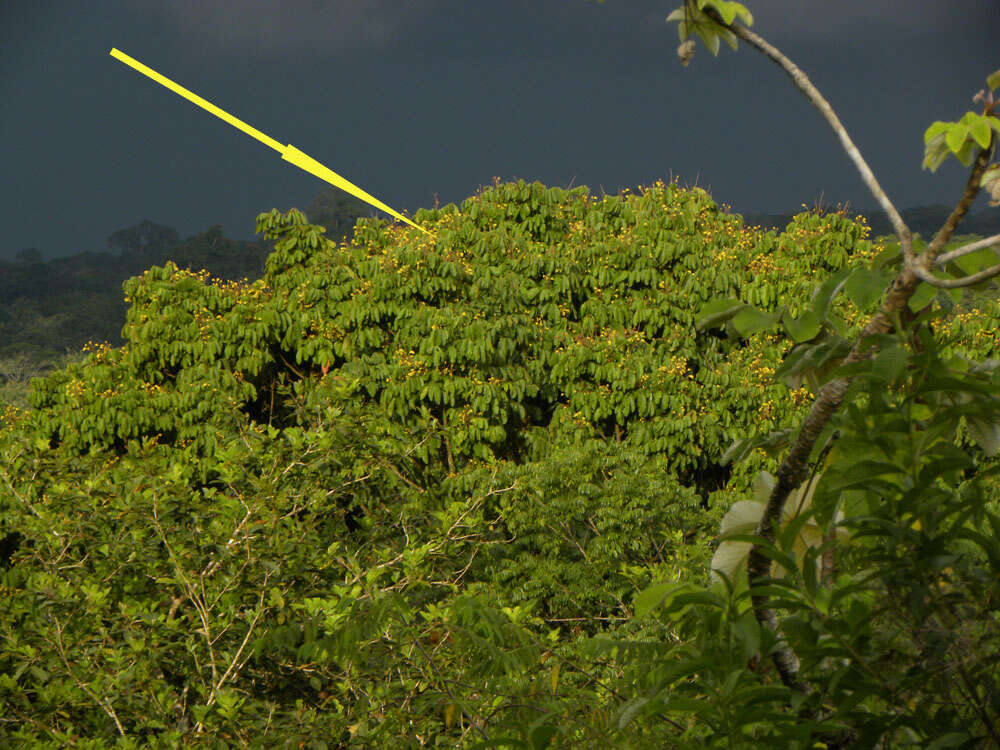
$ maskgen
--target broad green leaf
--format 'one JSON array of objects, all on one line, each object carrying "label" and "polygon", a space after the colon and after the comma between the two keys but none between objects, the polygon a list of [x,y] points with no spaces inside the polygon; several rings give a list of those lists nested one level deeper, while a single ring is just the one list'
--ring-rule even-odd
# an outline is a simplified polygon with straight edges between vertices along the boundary
[{"label": "broad green leaf", "polygon": [[922,309],[934,299],[937,295],[937,288],[924,282],[921,282],[908,302],[910,309],[916,312]]},{"label": "broad green leaf", "polygon": [[881,383],[890,384],[894,382],[902,372],[906,366],[908,358],[908,352],[902,347],[895,345],[884,348],[878,352],[874,359],[871,370],[872,378]]},{"label": "broad green leaf", "polygon": [[969,742],[973,739],[967,732],[951,732],[938,737],[932,742],[926,746],[926,750],[947,750],[948,748],[969,747]]},{"label": "broad green leaf", "polygon": [[739,3],[734,3],[737,7],[736,12],[746,27],[752,26],[754,22],[752,14],[748,8]]},{"label": "broad green leaf", "polygon": [[[811,507],[812,499],[823,473],[817,471],[814,476],[809,477],[803,483],[789,494],[784,506],[783,513],[786,523],[802,514]],[[815,525],[815,519],[810,519],[807,523]]]},{"label": "broad green leaf", "polygon": [[730,579],[734,578],[736,573],[746,562],[749,556],[752,545],[748,542],[734,541],[727,540],[720,543],[718,548],[714,554],[710,566],[710,580],[717,583],[722,580],[716,571],[723,573]]},{"label": "broad green leaf", "polygon": [[811,304],[812,311],[822,320],[826,318],[829,307],[836,295],[840,293],[847,279],[851,272],[851,269],[843,269],[826,279],[823,283],[818,286],[814,292]]},{"label": "broad green leaf", "polygon": [[[743,500],[733,504],[722,519],[720,530],[722,536],[753,533],[763,516],[765,504],[757,501]],[[750,542],[723,539],[713,556],[710,566],[712,581],[721,581],[715,571],[720,571],[730,578],[745,564],[752,546]],[[755,488],[760,480],[762,491],[767,482],[766,471],[755,477]]]},{"label": "broad green leaf", "polygon": [[720,16],[726,24],[731,25],[735,16],[739,15],[747,27],[753,25],[753,19],[751,13],[745,6],[738,2],[727,0],[698,0],[697,7],[702,10],[707,6],[713,7],[718,12]]},{"label": "broad green leaf", "polygon": [[690,589],[690,584],[674,582],[659,582],[651,585],[637,595],[634,600],[634,610],[636,618],[644,617],[656,609],[664,605],[677,594]]},{"label": "broad green leaf", "polygon": [[887,277],[868,268],[860,267],[855,269],[845,283],[844,291],[858,309],[865,312],[884,295],[888,281]]},{"label": "broad green leaf", "polygon": [[897,475],[901,473],[900,467],[886,462],[874,461],[860,461],[851,466],[850,470],[834,478],[829,477],[824,484],[827,492],[837,492],[854,487],[863,486],[871,480],[880,477]]},{"label": "broad green leaf", "polygon": [[934,139],[938,136],[946,133],[951,125],[951,123],[941,121],[937,121],[927,128],[924,135],[925,144],[929,144]]},{"label": "broad green leaf", "polygon": [[959,124],[952,124],[949,128],[945,136],[945,140],[950,150],[956,154],[960,153],[966,141],[969,131],[967,126]]},{"label": "broad green leaf", "polygon": [[759,331],[771,328],[777,323],[777,317],[769,313],[764,312],[749,306],[744,306],[732,319],[732,324],[742,337],[748,337]]},{"label": "broad green leaf", "polygon": [[782,317],[782,323],[789,335],[795,343],[801,343],[812,339],[818,334],[821,328],[821,323],[819,319],[813,311],[807,310],[797,318],[793,318],[787,315]]},{"label": "broad green leaf", "polygon": [[723,325],[740,311],[746,305],[736,299],[728,298],[713,300],[703,305],[695,317],[696,321],[695,326],[698,331]]},{"label": "broad green leaf", "polygon": [[987,85],[991,91],[997,88],[1000,88],[1000,69],[991,74],[987,78]]},{"label": "broad green leaf", "polygon": [[971,139],[964,141],[964,144],[956,155],[956,156],[963,165],[967,167],[971,165],[974,157],[975,147],[975,143]]},{"label": "broad green leaf", "polygon": [[990,126],[985,118],[981,118],[970,126],[970,131],[974,139],[982,149],[988,148],[990,144],[992,135]]},{"label": "broad green leaf", "polygon": [[721,521],[720,531],[721,535],[749,533],[753,532],[763,515],[765,504],[752,500],[735,501]]},{"label": "broad green leaf", "polygon": [[736,3],[732,2],[725,2],[721,0],[714,3],[722,19],[727,25],[731,25],[736,14]]},{"label": "broad green leaf", "polygon": [[633,699],[627,704],[619,717],[617,725],[619,729],[623,729],[642,709],[648,702],[649,699],[645,697],[638,697]]},{"label": "broad green leaf", "polygon": [[972,438],[983,450],[989,456],[996,456],[1000,451],[1000,425],[995,421],[980,419],[975,417],[967,416],[966,419],[969,433]]},{"label": "broad green leaf", "polygon": [[775,485],[776,480],[769,472],[763,471],[756,474],[752,481],[752,487],[755,500],[761,507],[765,506],[769,499]]}]

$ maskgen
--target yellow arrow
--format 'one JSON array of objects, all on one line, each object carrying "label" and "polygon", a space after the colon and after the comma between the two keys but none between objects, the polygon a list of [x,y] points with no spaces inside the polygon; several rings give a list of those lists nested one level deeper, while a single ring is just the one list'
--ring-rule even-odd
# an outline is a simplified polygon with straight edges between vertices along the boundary
[{"label": "yellow arrow", "polygon": [[290,144],[285,146],[254,128],[172,81],[117,49],[113,48],[109,54],[150,78],[280,153],[283,159],[331,184],[404,221],[436,239],[434,234],[416,224]]}]

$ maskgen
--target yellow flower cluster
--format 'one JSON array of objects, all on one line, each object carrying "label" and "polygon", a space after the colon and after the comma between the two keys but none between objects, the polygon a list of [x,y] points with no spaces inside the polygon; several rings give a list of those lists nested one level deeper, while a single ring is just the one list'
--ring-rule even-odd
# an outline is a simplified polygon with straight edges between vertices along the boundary
[{"label": "yellow flower cluster", "polygon": [[796,407],[798,407],[812,400],[812,396],[808,389],[804,386],[790,392],[790,396],[793,403]]},{"label": "yellow flower cluster", "polygon": [[664,372],[668,375],[674,378],[681,377],[688,375],[688,371],[686,358],[682,357],[672,357],[668,365],[664,367],[660,367],[659,371]]},{"label": "yellow flower cluster", "polygon": [[65,386],[64,391],[67,397],[70,398],[78,397],[87,391],[87,387],[82,380],[70,380]]},{"label": "yellow flower cluster", "polygon": [[749,269],[754,275],[769,275],[776,270],[774,259],[772,255],[768,254],[756,256],[748,265]]},{"label": "yellow flower cluster", "polygon": [[395,352],[396,358],[399,364],[403,367],[408,369],[407,377],[411,377],[418,374],[424,374],[428,372],[428,367],[423,361],[414,356],[416,354],[414,350],[405,350],[401,348],[397,348]]}]

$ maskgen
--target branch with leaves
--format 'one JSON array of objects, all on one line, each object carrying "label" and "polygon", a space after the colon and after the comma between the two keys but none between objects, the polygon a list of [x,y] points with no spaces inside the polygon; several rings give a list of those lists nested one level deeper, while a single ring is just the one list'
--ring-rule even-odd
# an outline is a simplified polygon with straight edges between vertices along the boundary
[{"label": "branch with leaves", "polygon": [[[994,200],[989,205],[1000,205],[1000,165],[989,165],[1000,131],[1000,119],[996,118],[993,90],[1000,87],[1000,70],[987,77],[988,95],[982,90],[973,100],[984,102],[983,114],[969,112],[957,123],[936,122],[926,130],[924,167],[935,171],[950,153],[972,169],[959,202],[927,248],[918,256],[914,256],[911,233],[828,102],[799,68],[779,50],[745,27],[753,24],[752,15],[742,4],[725,0],[689,0],[666,20],[679,22],[681,45],[677,52],[683,66],[690,63],[695,47],[690,35],[695,32],[715,56],[721,39],[735,49],[740,38],[780,66],[830,125],[873,196],[889,217],[900,243],[904,264],[885,294],[880,309],[871,318],[841,363],[846,366],[869,358],[876,352],[871,337],[892,331],[921,282],[940,288],[970,287],[1000,274],[1000,264],[978,269],[960,278],[944,279],[931,274],[932,264],[941,267],[971,253],[1000,245],[1000,236],[991,237],[942,254],[943,249],[981,189],[987,189]],[[842,404],[851,378],[844,377],[831,380],[823,385],[778,470],[777,477],[755,533],[772,544],[788,499],[807,478],[811,454],[824,429]],[[786,645],[774,651],[774,662],[785,685],[799,692],[808,692],[798,677],[799,664],[795,653]],[[755,544],[749,554],[748,575],[752,587],[762,585],[771,571],[771,559]],[[767,593],[757,593],[751,598],[757,619],[777,633],[781,629]]]}]

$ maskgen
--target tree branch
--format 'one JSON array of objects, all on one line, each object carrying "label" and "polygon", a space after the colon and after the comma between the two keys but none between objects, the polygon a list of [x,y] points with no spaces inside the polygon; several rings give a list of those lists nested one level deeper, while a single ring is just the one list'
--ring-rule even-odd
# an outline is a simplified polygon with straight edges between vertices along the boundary
[{"label": "tree branch", "polygon": [[727,29],[763,54],[784,70],[794,83],[827,121],[833,130],[870,191],[889,218],[896,234],[900,239],[904,257],[912,258],[911,234],[895,207],[888,198],[829,103],[815,87],[803,71],[781,52],[755,33],[742,26],[725,23],[716,11],[710,7],[706,7],[702,12],[723,28]]},{"label": "tree branch", "polygon": [[957,258],[976,251],[997,245],[1000,250],[1000,233],[975,242],[967,244],[958,248],[942,254],[935,259],[935,265],[942,266],[948,262]]},{"label": "tree branch", "polygon": [[[703,12],[716,23],[745,41],[781,67],[829,123],[869,189],[888,216],[899,238],[905,263],[886,294],[879,310],[867,323],[842,364],[847,365],[870,358],[876,348],[861,345],[871,335],[890,333],[899,314],[906,306],[929,267],[966,214],[980,188],[979,182],[992,154],[995,135],[987,148],[980,151],[959,203],[919,259],[913,257],[911,234],[829,104],[800,69],[778,50],[756,34],[741,26],[726,24],[714,9],[706,8]],[[846,377],[828,381],[819,391],[789,451],[778,470],[775,484],[756,534],[773,544],[788,495],[806,480],[809,458],[820,433],[841,406],[850,381]],[[807,694],[812,691],[799,679],[799,660],[788,644],[781,644],[775,651],[772,658],[784,684],[791,689]],[[769,577],[771,562],[755,543],[751,549],[748,562],[748,579],[752,588]],[[758,621],[770,628],[781,639],[780,625],[766,593],[751,596],[753,608]]]},{"label": "tree branch", "polygon": [[943,279],[936,277],[924,268],[916,266],[914,270],[916,274],[921,280],[930,285],[939,288],[964,288],[1000,275],[1000,264],[982,270],[976,273],[957,279]]}]

